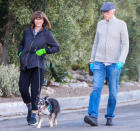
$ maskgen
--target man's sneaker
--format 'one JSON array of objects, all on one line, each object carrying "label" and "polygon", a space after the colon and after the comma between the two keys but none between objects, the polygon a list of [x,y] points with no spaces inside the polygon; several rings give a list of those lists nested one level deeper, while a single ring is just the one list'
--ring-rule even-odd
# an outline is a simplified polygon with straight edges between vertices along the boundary
[{"label": "man's sneaker", "polygon": [[27,118],[27,122],[29,122],[31,117],[32,109],[32,105],[30,104],[27,105],[28,111]]},{"label": "man's sneaker", "polygon": [[37,115],[36,113],[31,113],[31,117],[28,123],[28,125],[36,125],[37,123],[37,117],[36,119]]},{"label": "man's sneaker", "polygon": [[85,123],[90,124],[92,126],[97,126],[98,125],[97,120],[98,119],[90,115],[89,116],[85,116],[84,119]]},{"label": "man's sneaker", "polygon": [[107,118],[106,126],[112,126],[113,125],[112,120],[112,118]]}]

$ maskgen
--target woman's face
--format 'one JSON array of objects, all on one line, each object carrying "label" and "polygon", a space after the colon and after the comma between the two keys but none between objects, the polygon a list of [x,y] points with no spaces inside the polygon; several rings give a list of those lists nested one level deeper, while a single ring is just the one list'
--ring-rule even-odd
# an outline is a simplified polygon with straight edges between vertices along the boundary
[{"label": "woman's face", "polygon": [[43,18],[37,18],[34,20],[35,26],[35,27],[39,27],[42,28],[42,26],[44,22]]}]

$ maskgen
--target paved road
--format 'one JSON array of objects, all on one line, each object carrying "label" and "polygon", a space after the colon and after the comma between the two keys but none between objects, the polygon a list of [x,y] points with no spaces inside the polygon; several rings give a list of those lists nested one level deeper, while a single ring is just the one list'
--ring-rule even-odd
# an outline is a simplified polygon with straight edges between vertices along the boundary
[{"label": "paved road", "polygon": [[44,131],[140,131],[140,103],[137,103],[132,105],[127,105],[119,107],[116,110],[116,116],[114,120],[114,126],[110,127],[105,126],[105,124],[106,120],[104,119],[105,109],[102,109],[101,108],[98,123],[99,121],[99,126],[97,127],[92,127],[84,123],[83,120],[84,116],[87,114],[87,110],[81,111],[77,111],[66,113],[60,114],[58,120],[58,127],[49,128],[48,125],[48,121],[47,116],[44,121],[41,129],[37,129],[33,126],[28,126],[26,123],[25,118],[6,119],[0,121],[0,131],[37,131],[35,130]]}]

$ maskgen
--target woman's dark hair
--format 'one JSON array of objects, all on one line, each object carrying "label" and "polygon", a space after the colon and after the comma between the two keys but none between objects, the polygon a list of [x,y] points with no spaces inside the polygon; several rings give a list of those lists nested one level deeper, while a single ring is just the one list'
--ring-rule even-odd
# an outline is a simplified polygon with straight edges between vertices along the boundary
[{"label": "woman's dark hair", "polygon": [[31,30],[32,28],[32,31],[35,26],[34,20],[37,18],[40,18],[44,20],[44,22],[42,26],[43,26],[43,29],[45,27],[49,29],[51,28],[51,26],[50,22],[45,14],[46,13],[44,13],[41,11],[35,11],[32,16],[31,19]]}]

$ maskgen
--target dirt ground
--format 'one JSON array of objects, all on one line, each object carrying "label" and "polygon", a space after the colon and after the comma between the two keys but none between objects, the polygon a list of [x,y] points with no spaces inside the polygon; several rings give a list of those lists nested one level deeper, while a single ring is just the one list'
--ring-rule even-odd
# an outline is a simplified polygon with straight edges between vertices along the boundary
[{"label": "dirt ground", "polygon": [[[89,96],[92,90],[92,87],[88,87],[84,88],[82,87],[78,88],[66,87],[57,86],[59,87],[53,86],[49,87],[54,90],[54,94],[48,95],[51,97],[59,98],[62,97],[72,97],[85,96]],[[128,83],[124,84],[123,84],[119,86],[119,92],[129,92],[135,90],[140,90],[140,83],[135,83],[131,84]],[[4,98],[6,97],[0,97],[0,103],[7,102],[16,101],[20,101],[22,100],[21,97],[10,97]],[[107,85],[104,85],[102,92],[102,94],[106,94],[108,93],[108,89]],[[44,89],[44,87],[42,88],[41,97],[43,97],[47,95],[46,90],[46,86]]]}]

